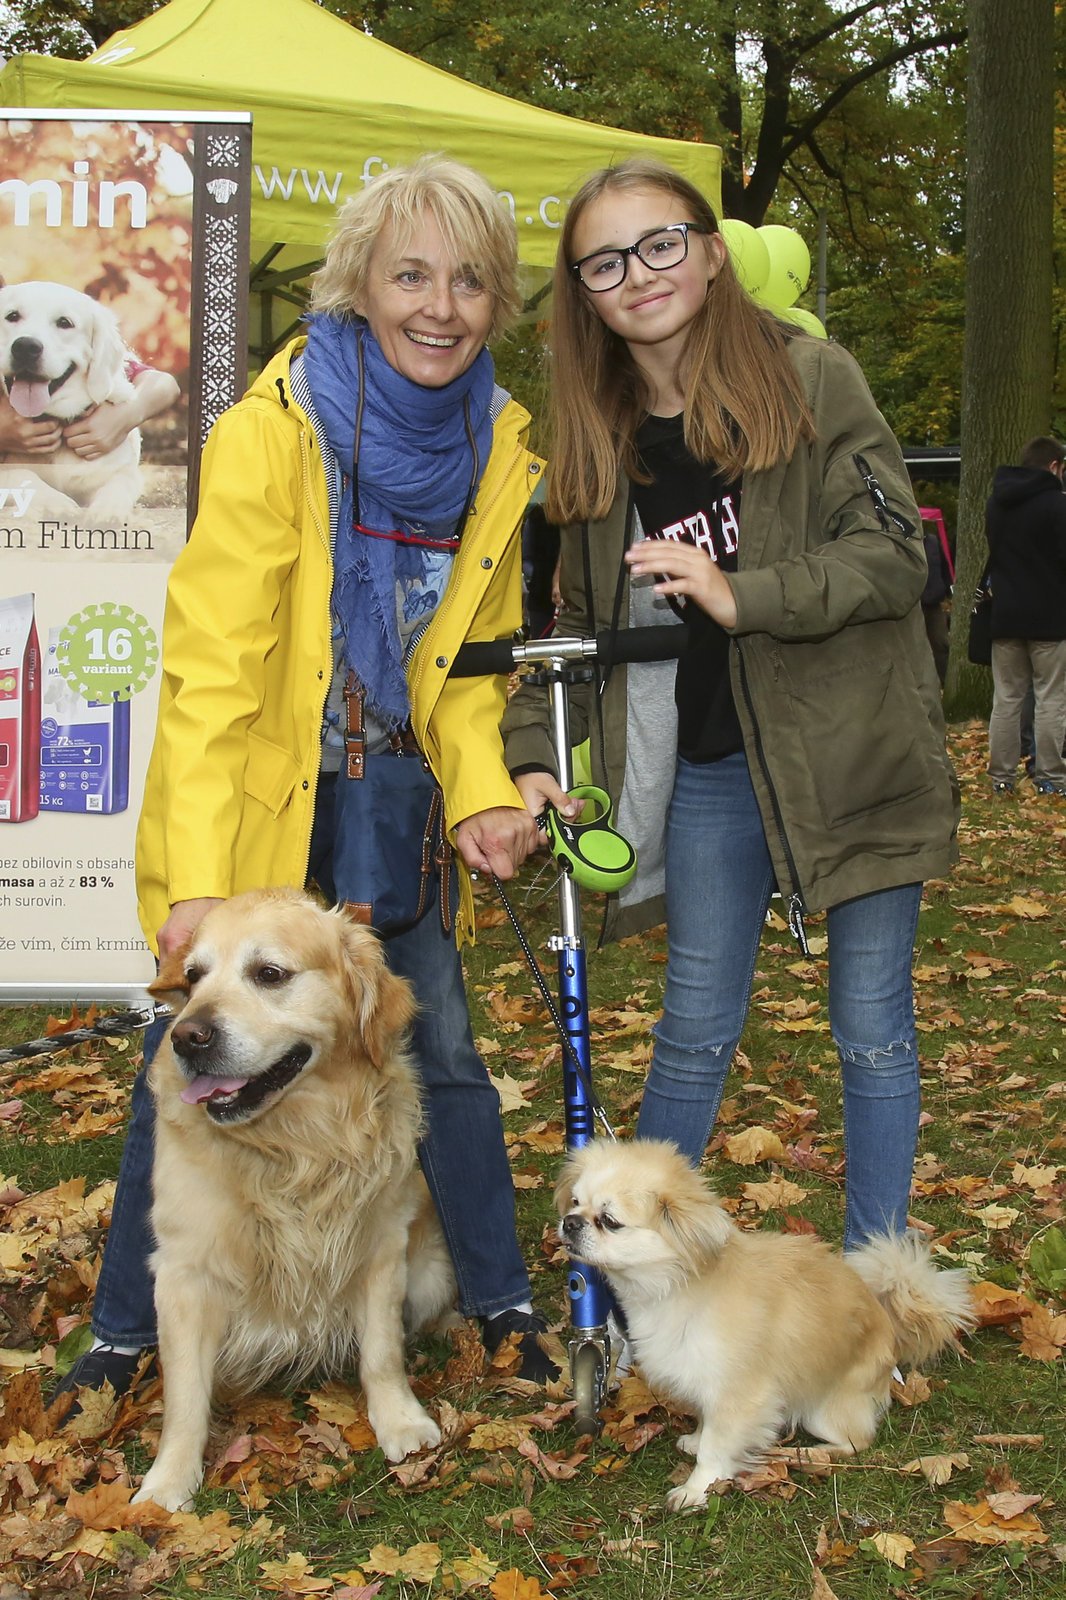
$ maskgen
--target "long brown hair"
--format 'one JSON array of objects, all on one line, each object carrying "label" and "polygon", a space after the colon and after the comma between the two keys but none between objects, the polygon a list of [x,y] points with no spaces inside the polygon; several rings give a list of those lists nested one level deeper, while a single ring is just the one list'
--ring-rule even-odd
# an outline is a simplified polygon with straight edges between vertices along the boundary
[{"label": "long brown hair", "polygon": [[[562,232],[554,272],[550,336],[551,378],[549,412],[550,439],[546,507],[550,520],[560,523],[604,518],[616,495],[619,469],[642,482],[634,436],[651,397],[623,339],[605,326],[571,269],[573,231],[587,207],[609,190],[658,190],[673,196],[688,217],[712,235],[720,231],[713,209],[694,186],[662,162],[633,158],[591,174],[571,202]],[[787,352],[788,340],[805,335],[784,325],[745,293],[724,250],[722,264],[690,329],[683,359],[685,441],[693,457],[737,476],[750,469],[763,469],[791,456],[799,440],[815,437],[810,407]]]}]

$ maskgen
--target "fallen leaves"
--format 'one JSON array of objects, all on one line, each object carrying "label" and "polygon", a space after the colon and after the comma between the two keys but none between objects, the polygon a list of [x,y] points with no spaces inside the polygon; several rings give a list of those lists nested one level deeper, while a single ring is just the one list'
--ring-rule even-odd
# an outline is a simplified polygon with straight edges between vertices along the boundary
[{"label": "fallen leaves", "polygon": [[[1046,1544],[1049,1536],[1029,1509],[1012,1510],[1014,1497],[980,1497],[974,1504],[955,1501],[945,1503],[944,1510],[945,1521],[958,1540],[975,1545]],[[1005,1512],[997,1509],[992,1500],[1005,1498],[1008,1502]],[[1041,1497],[1022,1497],[1027,1506],[1038,1503]]]},{"label": "fallen leaves", "polygon": [[740,1165],[754,1165],[767,1161],[782,1162],[785,1158],[785,1147],[778,1135],[770,1129],[756,1125],[726,1139],[722,1148],[727,1160]]}]

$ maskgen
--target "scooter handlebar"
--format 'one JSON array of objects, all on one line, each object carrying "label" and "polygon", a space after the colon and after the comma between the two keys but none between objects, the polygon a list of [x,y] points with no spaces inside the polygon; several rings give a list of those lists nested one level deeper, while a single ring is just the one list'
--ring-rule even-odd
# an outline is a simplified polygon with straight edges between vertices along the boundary
[{"label": "scooter handlebar", "polygon": [[468,642],[461,646],[450,668],[450,676],[469,677],[510,673],[518,664],[546,662],[554,659],[595,661],[602,666],[672,660],[679,656],[685,637],[684,631],[674,626],[601,631],[595,638],[548,637],[542,640],[519,642],[509,639]]}]

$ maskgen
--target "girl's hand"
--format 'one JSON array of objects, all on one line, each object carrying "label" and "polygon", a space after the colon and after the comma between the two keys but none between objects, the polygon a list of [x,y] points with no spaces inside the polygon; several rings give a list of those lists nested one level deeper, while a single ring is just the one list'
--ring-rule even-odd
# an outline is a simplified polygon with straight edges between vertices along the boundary
[{"label": "girl's hand", "polygon": [[531,772],[516,777],[514,781],[532,818],[539,818],[549,805],[553,807],[562,815],[571,820],[579,815],[584,803],[579,799],[573,799],[562,789],[553,775],[547,772]]},{"label": "girl's hand", "polygon": [[681,597],[694,602],[725,629],[734,628],[737,618],[736,603],[728,581],[710,556],[693,545],[671,541],[646,539],[628,550],[625,557],[633,577],[651,575],[658,579],[654,586],[656,593]]}]

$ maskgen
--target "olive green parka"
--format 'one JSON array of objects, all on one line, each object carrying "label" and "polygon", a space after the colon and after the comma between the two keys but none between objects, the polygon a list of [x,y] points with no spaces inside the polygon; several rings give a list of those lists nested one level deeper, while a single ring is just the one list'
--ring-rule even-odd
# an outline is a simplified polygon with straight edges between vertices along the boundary
[{"label": "olive green parka", "polygon": [[[788,346],[814,415],[817,439],[771,469],[744,475],[736,573],[726,573],[738,606],[730,653],[730,676],[747,756],[778,884],[793,919],[867,893],[944,875],[957,855],[958,789],[946,752],[940,690],[918,602],[927,576],[920,523],[901,453],[854,359],[840,346],[800,336]],[[624,478],[605,522],[563,530],[561,582],[564,603],[557,632],[587,634],[611,627],[624,551],[633,536],[630,487]],[[626,749],[627,695],[639,691],[641,668],[615,667],[603,683],[571,691],[572,742],[589,737],[592,776],[618,802],[627,761],[640,761],[641,751]],[[544,692],[524,685],[510,703],[504,723],[507,766],[555,771]],[[609,906],[604,937],[620,937],[663,919],[662,895],[636,904]],[[620,616],[629,616],[629,576],[623,573]],[[663,775],[663,817],[673,773]]]}]

